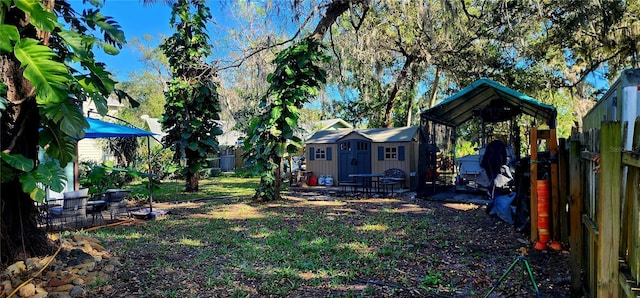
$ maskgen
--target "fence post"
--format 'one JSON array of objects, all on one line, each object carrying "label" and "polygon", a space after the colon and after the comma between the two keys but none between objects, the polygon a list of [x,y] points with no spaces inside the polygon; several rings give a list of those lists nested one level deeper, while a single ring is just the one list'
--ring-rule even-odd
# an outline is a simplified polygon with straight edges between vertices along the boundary
[{"label": "fence post", "polygon": [[582,186],[583,180],[581,166],[581,147],[579,134],[575,133],[570,141],[569,154],[569,167],[570,195],[569,199],[570,231],[570,236],[569,240],[571,252],[570,258],[571,280],[571,291],[573,297],[580,297],[582,293],[582,269],[581,262],[583,259],[583,231],[581,218],[583,213],[582,206],[583,199],[582,194]]},{"label": "fence post", "polygon": [[618,297],[619,287],[618,281],[619,267],[620,223],[621,173],[622,132],[620,122],[602,122],[600,138],[600,169],[599,194],[597,216],[597,223],[599,232],[597,250],[597,282],[596,297]]},{"label": "fence post", "polygon": [[569,178],[568,174],[569,166],[569,153],[567,149],[567,143],[565,138],[559,138],[558,155],[558,185],[563,187],[559,191],[559,195],[558,199],[559,205],[559,210],[560,214],[559,219],[560,232],[558,240],[564,243],[568,243],[569,237],[569,215],[566,210],[568,203],[568,196],[570,189],[565,186],[569,185]]}]

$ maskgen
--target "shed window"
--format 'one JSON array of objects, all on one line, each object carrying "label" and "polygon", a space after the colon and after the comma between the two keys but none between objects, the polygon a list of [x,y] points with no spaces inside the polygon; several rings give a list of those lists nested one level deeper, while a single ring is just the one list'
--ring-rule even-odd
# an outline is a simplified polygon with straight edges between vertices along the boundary
[{"label": "shed window", "polygon": [[396,147],[385,147],[385,152],[384,159],[387,160],[398,160],[398,148]]},{"label": "shed window", "polygon": [[326,153],[325,149],[321,148],[317,148],[315,152],[315,159],[318,160],[326,160]]}]

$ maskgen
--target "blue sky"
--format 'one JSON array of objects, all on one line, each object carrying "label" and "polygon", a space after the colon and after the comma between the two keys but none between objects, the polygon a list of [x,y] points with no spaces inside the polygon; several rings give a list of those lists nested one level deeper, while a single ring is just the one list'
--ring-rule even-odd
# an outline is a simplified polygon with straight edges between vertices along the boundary
[{"label": "blue sky", "polygon": [[[102,13],[106,16],[113,17],[120,25],[125,34],[127,41],[131,41],[135,37],[140,38],[146,34],[156,37],[163,35],[167,36],[173,33],[169,25],[171,11],[171,7],[163,2],[152,5],[143,6],[142,1],[132,0],[107,0],[105,4],[101,9]],[[108,69],[117,77],[118,81],[124,81],[130,72],[142,69],[142,63],[138,62],[139,56],[133,48],[129,45],[125,45],[121,50],[119,55],[113,56],[104,54],[100,49],[96,49],[94,52],[98,61],[106,63]],[[82,1],[76,0],[70,2],[77,11],[81,12],[83,7],[91,7],[89,6],[83,6]]]}]

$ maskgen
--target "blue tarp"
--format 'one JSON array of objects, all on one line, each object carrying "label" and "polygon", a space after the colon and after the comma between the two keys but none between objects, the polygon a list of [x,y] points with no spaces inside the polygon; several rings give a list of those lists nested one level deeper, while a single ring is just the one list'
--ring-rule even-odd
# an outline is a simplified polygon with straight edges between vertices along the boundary
[{"label": "blue tarp", "polygon": [[124,137],[132,137],[151,136],[156,135],[152,132],[148,131],[137,128],[125,126],[113,123],[111,123],[92,118],[87,117],[86,119],[91,127],[85,130],[85,134],[84,138],[101,138]]}]

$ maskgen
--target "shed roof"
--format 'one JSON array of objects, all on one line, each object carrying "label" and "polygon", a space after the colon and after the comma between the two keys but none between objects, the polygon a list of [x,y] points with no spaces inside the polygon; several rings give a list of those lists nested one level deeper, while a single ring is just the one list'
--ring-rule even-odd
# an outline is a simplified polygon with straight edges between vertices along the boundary
[{"label": "shed roof", "polygon": [[344,129],[322,130],[316,132],[305,142],[308,144],[328,144],[335,143],[346,137],[351,133],[358,134],[376,143],[391,142],[409,142],[413,140],[418,130],[418,126],[413,126],[411,127],[387,128],[355,129]]},{"label": "shed roof", "polygon": [[431,108],[422,112],[421,116],[436,120],[452,126],[457,126],[469,120],[475,116],[482,116],[486,120],[491,122],[502,121],[506,120],[518,114],[523,113],[538,119],[544,120],[550,127],[555,127],[556,115],[556,111],[555,107],[540,102],[533,98],[514,90],[499,84],[489,79],[483,78],[473,83],[462,90]]}]

